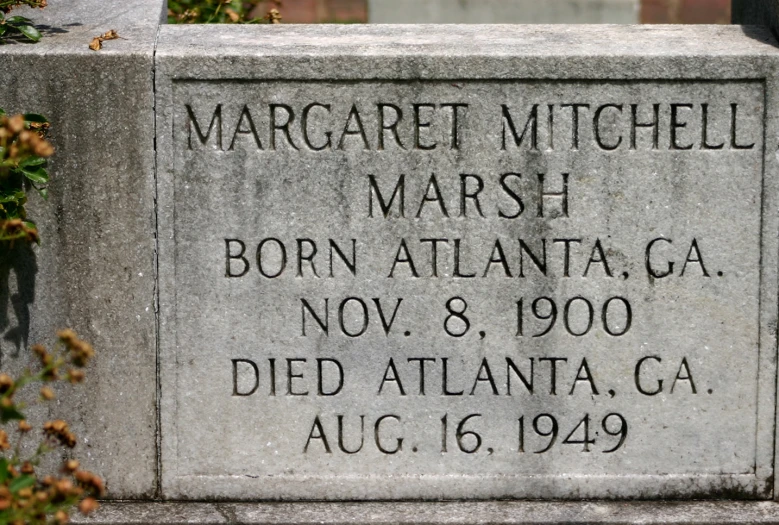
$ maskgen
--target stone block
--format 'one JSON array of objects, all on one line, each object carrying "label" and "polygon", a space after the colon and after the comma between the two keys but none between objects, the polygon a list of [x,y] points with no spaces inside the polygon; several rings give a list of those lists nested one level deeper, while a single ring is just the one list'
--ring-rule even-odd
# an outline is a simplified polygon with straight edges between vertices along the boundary
[{"label": "stone block", "polygon": [[741,27],[537,26],[398,26],[331,27],[161,27],[156,55],[162,495],[169,499],[341,500],[557,498],[656,499],[708,498],[771,499],[773,490],[776,366],[777,267],[776,48],[768,31]]},{"label": "stone block", "polygon": [[728,501],[706,502],[650,502],[561,501],[549,502],[530,501],[520,502],[397,502],[287,503],[123,503],[119,502],[106,504],[91,518],[76,517],[75,522],[93,525],[138,524],[193,524],[204,525],[232,523],[274,525],[462,525],[485,524],[514,525],[561,524],[580,525],[599,524],[686,525],[713,524],[726,525],[749,524],[774,525],[779,523],[779,504],[772,502],[740,502]]},{"label": "stone block", "polygon": [[[77,2],[54,2],[44,11],[13,11],[33,18],[46,35],[38,44],[11,42],[0,47],[0,106],[10,113],[34,112],[46,115],[52,122],[50,137],[57,151],[49,162],[52,179],[48,203],[33,195],[30,202],[30,218],[37,221],[43,243],[32,249],[4,255],[0,275],[0,349],[3,369],[23,367],[29,358],[27,348],[34,343],[53,344],[56,330],[69,326],[94,345],[99,355],[89,368],[86,385],[60,397],[46,417],[67,417],[79,439],[76,451],[84,466],[103,475],[112,498],[150,497],[156,493],[156,372],[153,52],[158,23],[165,14],[164,1],[136,0],[121,2],[121,9],[107,10],[104,2],[81,0]],[[115,28],[124,39],[110,41],[97,53],[87,48],[92,37]]]}]

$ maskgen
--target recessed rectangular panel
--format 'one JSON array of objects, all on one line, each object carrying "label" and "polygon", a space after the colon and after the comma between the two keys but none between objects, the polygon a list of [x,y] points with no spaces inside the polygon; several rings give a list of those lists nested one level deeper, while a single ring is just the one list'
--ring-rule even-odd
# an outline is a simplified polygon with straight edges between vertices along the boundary
[{"label": "recessed rectangular panel", "polygon": [[162,408],[163,480],[167,496],[258,499],[357,499],[647,497],[764,497],[769,494],[771,434],[758,428],[759,377],[775,373],[760,366],[761,245],[764,136],[764,85],[757,81],[453,81],[174,81],[172,97],[172,178],[162,180],[170,197],[163,205],[171,233],[159,265],[172,278],[163,284]]}]

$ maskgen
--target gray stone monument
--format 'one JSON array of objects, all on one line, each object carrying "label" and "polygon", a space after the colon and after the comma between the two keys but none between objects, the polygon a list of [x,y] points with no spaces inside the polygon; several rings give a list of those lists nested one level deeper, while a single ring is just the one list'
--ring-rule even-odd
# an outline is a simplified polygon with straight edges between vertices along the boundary
[{"label": "gray stone monument", "polygon": [[[111,499],[88,523],[777,523],[776,450],[779,160],[776,155],[779,47],[767,28],[730,26],[157,26],[164,6],[152,0],[128,4],[106,19],[95,2],[83,0],[74,10],[51,9],[50,34],[42,45],[0,47],[0,107],[45,112],[54,122],[54,204],[35,204],[46,243],[36,253],[39,266],[18,265],[36,278],[35,290],[18,291],[18,269],[3,300],[28,297],[27,338],[31,343],[72,324],[98,347],[99,356],[85,397],[54,408],[52,414],[78,412],[77,434],[90,467],[106,476]],[[96,53],[87,49],[90,38],[112,28],[124,37]],[[21,343],[17,354],[2,347],[4,367],[24,364]],[[23,90],[22,80],[31,73],[42,89]]]},{"label": "gray stone monument", "polygon": [[[20,250],[0,263],[0,355],[3,369],[26,365],[31,344],[52,342],[56,330],[71,326],[101,353],[90,372],[90,388],[59,400],[51,416],[67,415],[78,437],[83,464],[104,476],[114,498],[152,497],[156,491],[155,297],[153,59],[156,30],[166,11],[159,1],[140,0],[122,2],[121,8],[107,10],[104,2],[54,2],[46,10],[13,10],[35,20],[45,37],[35,45],[12,41],[0,47],[0,106],[10,113],[34,112],[46,115],[53,123],[50,137],[57,151],[51,165],[50,201],[30,198],[31,216],[39,224],[43,243],[32,250]],[[97,55],[87,47],[91,38],[115,27],[125,39],[114,41]]]},{"label": "gray stone monument", "polygon": [[770,498],[773,492],[774,332],[776,293],[775,158],[765,141],[775,135],[772,107],[776,50],[769,41],[745,36],[741,28],[624,28],[503,26],[347,27],[268,28],[162,27],[157,49],[158,185],[162,466],[162,491],[169,498],[292,499],[695,498]]}]

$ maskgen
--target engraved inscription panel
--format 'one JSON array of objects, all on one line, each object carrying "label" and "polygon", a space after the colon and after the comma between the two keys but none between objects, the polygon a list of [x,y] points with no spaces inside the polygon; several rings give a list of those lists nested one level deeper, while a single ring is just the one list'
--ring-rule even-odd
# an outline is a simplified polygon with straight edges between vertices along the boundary
[{"label": "engraved inscription panel", "polygon": [[247,498],[329,499],[392,498],[766,496],[772,434],[758,423],[773,410],[758,403],[760,381],[769,385],[774,370],[760,365],[760,287],[764,88],[761,82],[525,82],[452,80],[435,82],[178,82],[174,84],[172,206],[174,249],[164,252],[159,264],[171,267],[169,289],[163,289],[162,397],[163,485],[168,494]]}]

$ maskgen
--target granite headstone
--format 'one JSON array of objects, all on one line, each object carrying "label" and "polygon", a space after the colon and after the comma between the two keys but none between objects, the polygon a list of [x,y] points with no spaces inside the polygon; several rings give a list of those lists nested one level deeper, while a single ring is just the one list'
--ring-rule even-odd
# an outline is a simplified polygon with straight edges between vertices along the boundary
[{"label": "granite headstone", "polygon": [[157,52],[162,491],[169,498],[291,499],[688,498],[770,498],[773,491],[777,258],[774,49],[766,32],[728,28],[674,29],[525,26],[365,26],[336,28],[162,27]]},{"label": "granite headstone", "polygon": [[[70,325],[95,344],[99,353],[84,393],[60,399],[44,417],[70,417],[84,465],[106,477],[110,497],[134,501],[106,503],[91,523],[494,523],[547,522],[777,523],[774,482],[776,410],[777,228],[777,47],[768,29],[756,27],[520,26],[156,27],[165,9],[153,0],[135,0],[107,13],[91,0],[34,14],[47,33],[41,45],[3,45],[0,105],[9,111],[41,111],[53,120],[52,202],[30,201],[45,243],[0,269],[0,348],[4,369],[25,366],[24,347]],[[113,28],[123,37],[96,53],[87,48],[90,38]]]}]

